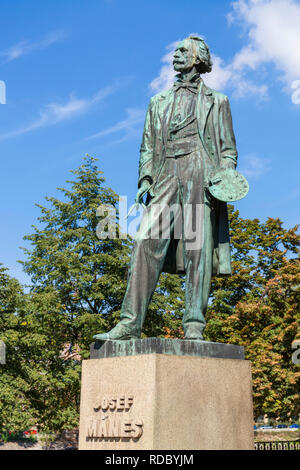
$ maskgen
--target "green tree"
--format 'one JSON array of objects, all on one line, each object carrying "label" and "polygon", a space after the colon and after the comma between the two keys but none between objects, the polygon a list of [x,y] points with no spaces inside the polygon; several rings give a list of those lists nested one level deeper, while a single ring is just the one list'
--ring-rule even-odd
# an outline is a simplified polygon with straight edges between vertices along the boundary
[{"label": "green tree", "polygon": [[[127,271],[132,240],[118,237],[118,200],[117,194],[105,185],[105,179],[102,172],[97,169],[96,159],[87,156],[81,166],[73,172],[75,179],[68,182],[69,189],[59,188],[63,198],[47,197],[47,207],[40,205],[41,214],[33,234],[23,237],[32,245],[25,250],[27,257],[23,264],[25,272],[32,278],[31,290],[25,295],[21,290],[19,295],[22,308],[11,308],[10,321],[15,325],[9,341],[8,361],[5,374],[6,380],[12,374],[11,385],[20,380],[21,407],[28,406],[28,417],[19,422],[14,418],[6,421],[16,396],[10,393],[11,406],[3,405],[2,419],[12,431],[38,423],[40,428],[46,431],[57,431],[78,426],[81,360],[89,356],[89,346],[95,333],[109,330],[118,320],[127,281]],[[162,275],[160,284],[154,296],[145,328],[146,336],[164,336],[169,330],[178,335],[181,315],[182,278]],[[98,206],[114,208],[110,222],[116,230],[116,238],[98,238],[96,233],[97,223],[107,214],[97,217]],[[8,340],[9,330],[3,325],[4,337]],[[18,416],[23,415],[18,408]]]},{"label": "green tree", "polygon": [[[105,179],[94,158],[87,156],[81,166],[73,172],[74,180],[68,182],[68,189],[60,188],[62,198],[47,197],[47,207],[40,205],[41,214],[32,234],[24,238],[32,245],[25,250],[27,257],[23,268],[32,280],[31,290],[25,293],[17,281],[9,277],[4,268],[0,268],[0,336],[7,344],[7,365],[0,368],[0,430],[19,430],[38,423],[44,430],[57,431],[78,426],[81,360],[89,356],[89,345],[95,332],[108,331],[118,320],[127,280],[127,271],[132,240],[119,238],[117,226],[115,238],[97,238],[96,227],[102,217],[97,217],[97,208],[104,205],[114,209],[109,221],[112,225],[118,222],[118,195],[105,185]],[[229,278],[214,278],[205,334],[207,340],[245,345],[246,358],[252,360],[255,414],[263,413],[286,416],[299,410],[299,368],[291,362],[291,343],[299,333],[299,264],[298,255],[299,237],[296,227],[286,231],[279,219],[268,219],[266,223],[241,218],[238,211],[230,210],[233,256],[233,275]],[[144,331],[144,336],[182,337],[181,320],[184,307],[184,280],[182,276],[162,274],[147,315]]]},{"label": "green tree", "polygon": [[251,220],[241,218],[238,212],[230,208],[233,275],[229,278],[217,278],[213,282],[210,307],[207,318],[206,338],[214,341],[245,345],[246,358],[252,361],[255,416],[266,413],[272,416],[285,418],[291,415],[297,416],[300,411],[299,402],[300,371],[298,366],[294,365],[291,359],[292,353],[291,344],[300,332],[299,286],[300,282],[299,243],[300,239],[297,226],[287,231],[279,219],[269,218],[264,224],[257,219]]},{"label": "green tree", "polygon": [[24,315],[24,293],[18,281],[7,274],[7,269],[0,265],[0,339],[4,341],[6,345],[6,364],[0,367],[0,433],[4,432],[24,430],[34,424],[33,410],[27,394],[29,389],[28,383],[24,374],[20,373],[22,368],[20,362],[23,350],[21,344],[24,339],[21,334],[22,324],[25,324]]},{"label": "green tree", "polygon": [[[31,419],[30,423],[38,423],[43,430],[56,431],[76,427],[78,423],[80,388],[81,359],[88,357],[90,343],[95,332],[107,330],[117,321],[118,315],[126,284],[128,258],[131,242],[120,238],[98,240],[96,233],[96,227],[99,220],[96,215],[97,207],[104,204],[117,209],[118,197],[111,189],[106,187],[103,173],[98,171],[94,158],[87,156],[79,169],[72,172],[76,177],[74,181],[69,181],[70,189],[59,188],[63,196],[62,200],[52,197],[47,198],[48,207],[39,205],[41,212],[38,226],[34,226],[34,233],[23,238],[31,243],[31,247],[24,249],[28,259],[23,263],[25,272],[31,277],[32,285],[29,293],[22,296],[22,311],[16,312],[9,317],[11,322],[15,322],[14,338],[11,339],[12,347],[8,354],[9,359],[6,369],[6,377],[11,372],[13,363],[18,364],[14,369],[14,378],[17,376],[24,381],[21,387],[24,397],[30,406]],[[9,335],[4,324],[5,336]]]},{"label": "green tree", "polygon": [[87,156],[83,164],[76,170],[71,172],[76,176],[75,181],[68,181],[70,189],[58,188],[63,195],[63,200],[52,197],[46,198],[51,207],[38,206],[42,212],[39,218],[39,227],[34,227],[34,233],[24,238],[31,242],[32,249],[26,249],[27,259],[24,264],[24,270],[31,278],[33,283],[32,292],[42,295],[49,290],[55,292],[62,307],[60,315],[63,320],[65,340],[80,347],[84,356],[94,333],[109,329],[115,322],[122,300],[126,285],[129,254],[131,243],[129,239],[115,238],[98,239],[96,229],[99,219],[96,214],[97,208],[102,205],[116,209],[116,223],[118,219],[118,195],[104,185],[105,179],[102,172],[98,170],[94,158]]},{"label": "green tree", "polygon": [[[72,171],[76,176],[76,181],[68,181],[70,189],[59,188],[64,196],[63,200],[52,197],[46,198],[51,207],[38,206],[41,211],[39,227],[34,227],[34,234],[25,237],[32,245],[32,249],[26,249],[27,259],[24,265],[25,272],[31,277],[33,284],[32,292],[42,295],[46,288],[54,289],[62,306],[61,317],[64,317],[65,336],[68,341],[79,346],[85,358],[87,354],[89,345],[95,332],[107,331],[118,321],[127,281],[127,273],[132,243],[131,238],[119,238],[118,224],[115,228],[116,237],[103,239],[97,238],[96,229],[99,219],[96,214],[98,206],[108,206],[116,209],[110,224],[117,224],[119,220],[118,209],[118,195],[111,189],[106,187],[103,173],[96,167],[96,159],[88,156],[78,170]],[[163,274],[153,298],[145,326],[144,336],[164,336],[166,326],[177,334],[182,314],[183,280],[178,276],[171,276]]]}]

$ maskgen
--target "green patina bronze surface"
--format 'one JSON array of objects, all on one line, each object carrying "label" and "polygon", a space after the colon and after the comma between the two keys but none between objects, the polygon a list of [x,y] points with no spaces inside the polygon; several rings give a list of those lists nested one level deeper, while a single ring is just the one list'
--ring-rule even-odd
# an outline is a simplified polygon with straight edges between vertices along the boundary
[{"label": "green patina bronze surface", "polygon": [[221,201],[228,202],[232,202],[237,201],[245,197],[248,193],[249,189],[249,185],[245,177],[234,169],[229,168],[219,170],[212,176],[210,181],[209,190],[213,197]]},{"label": "green patina bronze surface", "polygon": [[93,359],[114,357],[127,356],[133,356],[147,354],[163,354],[181,356],[206,357],[244,360],[244,347],[228,344],[200,341],[183,340],[179,339],[151,338],[144,339],[113,341],[97,341],[90,346],[90,358]]},{"label": "green patina bronze surface", "polygon": [[[190,37],[179,43],[175,51],[173,63],[177,76],[173,87],[156,95],[151,99],[146,116],[140,154],[137,203],[142,202],[145,195],[146,209],[134,244],[129,272],[127,288],[123,301],[119,323],[110,332],[93,336],[97,340],[125,340],[140,337],[146,313],[161,272],[185,273],[185,311],[183,317],[184,337],[189,340],[202,340],[212,275],[227,276],[231,274],[230,242],[226,200],[225,193],[230,196],[229,201],[241,195],[240,179],[233,175],[238,160],[229,102],[226,96],[207,87],[200,76],[211,71],[212,65],[209,49],[201,38]],[[161,229],[157,238],[152,236],[161,214],[154,212],[158,206],[175,209],[163,219],[170,230],[171,237],[163,237]],[[214,190],[219,192],[220,198],[214,197]],[[225,177],[220,179],[220,169]]]}]

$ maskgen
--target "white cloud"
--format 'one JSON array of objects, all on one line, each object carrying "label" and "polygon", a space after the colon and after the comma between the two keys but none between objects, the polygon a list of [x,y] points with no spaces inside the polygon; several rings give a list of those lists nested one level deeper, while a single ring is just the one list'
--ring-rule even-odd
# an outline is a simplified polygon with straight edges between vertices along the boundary
[{"label": "white cloud", "polygon": [[269,160],[257,156],[257,155],[253,154],[249,154],[245,156],[242,159],[241,169],[239,171],[247,177],[254,179],[258,178],[269,171],[270,169],[270,164]]},{"label": "white cloud", "polygon": [[[234,93],[236,97],[240,97],[250,93],[254,93],[261,97],[265,96],[268,88],[264,85],[258,86],[245,78],[243,73],[238,66],[235,68],[232,63],[226,65],[223,59],[217,56],[212,54],[213,68],[211,73],[203,75],[204,82],[210,87],[217,90],[224,90],[229,86],[234,89]],[[163,56],[161,60],[163,64],[157,77],[153,79],[149,86],[151,90],[157,93],[172,87],[176,73],[173,68],[172,60],[175,48],[180,41],[178,40],[166,46],[168,53]]]},{"label": "white cloud", "polygon": [[117,142],[123,141],[128,138],[136,134],[136,126],[143,123],[145,119],[145,109],[129,108],[126,111],[127,115],[126,119],[120,121],[115,124],[109,128],[103,130],[91,136],[87,137],[87,140],[99,138],[109,135],[121,132],[121,131],[125,132],[123,138]]},{"label": "white cloud", "polygon": [[[229,88],[233,90],[233,94],[237,97],[253,95],[262,98],[267,97],[269,87],[258,78],[260,74],[268,64],[274,65],[278,70],[278,79],[284,82],[289,91],[294,80],[300,79],[300,2],[295,0],[238,0],[231,4],[232,10],[227,17],[230,23],[237,23],[243,27],[243,32],[247,42],[227,63],[220,56],[212,55],[214,65],[211,73],[203,75],[204,82],[212,88],[223,91]],[[174,74],[172,64],[172,53],[176,42],[168,45],[169,52],[162,59],[164,64],[158,77],[151,82],[150,87],[155,92],[168,88],[172,85]],[[255,71],[256,79],[250,78]]]},{"label": "white cloud", "polygon": [[28,125],[5,134],[0,135],[0,140],[3,140],[25,134],[43,127],[51,126],[74,117],[87,111],[90,107],[115,91],[116,86],[108,86],[98,91],[95,95],[90,98],[84,99],[79,99],[74,96],[70,96],[69,100],[65,104],[53,103],[46,105],[44,109],[40,112],[40,116],[35,120],[28,124]]},{"label": "white cloud", "polygon": [[256,70],[264,64],[271,63],[280,71],[279,78],[284,80],[289,87],[292,81],[300,78],[300,2],[293,0],[239,0],[232,3],[233,11],[228,18],[231,23],[236,22],[241,24],[246,28],[248,39],[248,44],[239,51],[235,56],[232,63],[233,67],[237,70],[244,70],[251,68]]},{"label": "white cloud", "polygon": [[164,64],[161,68],[158,76],[151,81],[150,85],[150,89],[155,92],[159,92],[167,89],[173,86],[174,78],[176,73],[173,68],[172,62],[174,51],[177,45],[180,41],[178,40],[166,46],[168,53],[161,58],[161,62]]},{"label": "white cloud", "polygon": [[232,76],[232,73],[229,68],[225,66],[224,60],[217,56],[212,54],[213,68],[211,72],[203,77],[206,84],[210,87],[217,90],[221,90],[225,88]]},{"label": "white cloud", "polygon": [[247,74],[243,67],[240,66],[239,60],[234,60],[227,65],[225,64],[224,60],[217,56],[212,55],[213,63],[213,67],[212,72],[203,76],[205,84],[210,87],[219,91],[223,91],[230,87],[233,91],[232,93],[236,98],[240,98],[251,95],[254,95],[258,98],[263,99],[267,97],[268,92],[268,88],[266,84],[257,84],[247,78]]},{"label": "white cloud", "polygon": [[[167,53],[161,58],[161,62],[164,64],[161,68],[158,76],[152,80],[149,86],[151,90],[155,92],[159,92],[165,90],[172,87],[176,73],[174,70],[172,62],[174,53],[176,47],[182,39],[177,40],[171,43],[166,46]],[[189,36],[201,36],[197,33],[190,33]]]},{"label": "white cloud", "polygon": [[31,41],[25,40],[18,43],[12,46],[8,49],[0,52],[0,56],[4,57],[4,62],[10,62],[24,55],[26,55],[36,50],[42,49],[47,47],[65,38],[65,33],[62,31],[53,31],[38,41]]}]

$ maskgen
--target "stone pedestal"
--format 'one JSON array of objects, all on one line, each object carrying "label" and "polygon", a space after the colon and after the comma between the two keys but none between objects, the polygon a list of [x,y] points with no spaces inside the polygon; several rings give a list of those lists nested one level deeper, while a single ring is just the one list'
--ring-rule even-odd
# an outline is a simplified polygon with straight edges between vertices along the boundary
[{"label": "stone pedestal", "polygon": [[104,342],[91,344],[91,355],[94,359],[83,361],[80,420],[79,449],[106,450],[147,450],[254,449],[253,426],[251,364],[243,359],[243,349],[237,346],[191,341],[156,339],[151,338],[146,340]]}]

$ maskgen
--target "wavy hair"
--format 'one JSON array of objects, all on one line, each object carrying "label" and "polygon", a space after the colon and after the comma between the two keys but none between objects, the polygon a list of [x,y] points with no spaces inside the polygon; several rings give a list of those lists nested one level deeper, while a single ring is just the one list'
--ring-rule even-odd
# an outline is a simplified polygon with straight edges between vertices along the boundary
[{"label": "wavy hair", "polygon": [[210,52],[208,47],[204,40],[202,38],[195,36],[190,36],[185,39],[191,40],[192,43],[195,49],[195,52],[201,63],[197,65],[198,72],[202,74],[211,72],[213,63],[212,64]]}]

